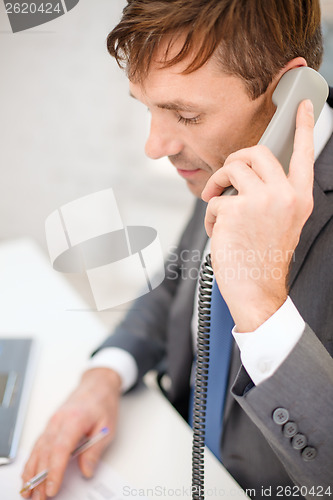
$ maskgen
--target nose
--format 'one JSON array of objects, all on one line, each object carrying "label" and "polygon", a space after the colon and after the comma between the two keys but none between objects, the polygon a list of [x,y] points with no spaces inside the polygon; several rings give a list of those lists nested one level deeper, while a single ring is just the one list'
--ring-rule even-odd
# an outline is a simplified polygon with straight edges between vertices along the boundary
[{"label": "nose", "polygon": [[152,159],[158,159],[166,156],[170,156],[178,154],[182,150],[183,146],[182,142],[177,136],[175,131],[173,131],[172,127],[167,121],[160,117],[152,117],[151,119],[150,132],[145,145],[145,154]]}]

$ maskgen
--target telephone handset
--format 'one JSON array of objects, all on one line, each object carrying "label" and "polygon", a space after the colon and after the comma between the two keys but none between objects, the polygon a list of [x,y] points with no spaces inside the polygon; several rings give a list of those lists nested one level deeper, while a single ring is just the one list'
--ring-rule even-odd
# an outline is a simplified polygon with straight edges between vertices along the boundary
[{"label": "telephone handset", "polygon": [[[329,92],[328,84],[320,74],[311,68],[307,67],[299,67],[288,71],[282,76],[273,94],[272,98],[273,102],[277,107],[276,111],[258,144],[266,145],[280,162],[286,174],[288,174],[290,161],[293,148],[297,109],[302,100],[309,99],[312,101],[314,108],[314,118],[316,122],[321,112]],[[237,191],[234,187],[230,186],[221,195],[236,195]]]},{"label": "telephone handset", "polygon": [[[285,73],[280,80],[273,94],[272,99],[277,108],[276,112],[259,142],[267,146],[279,161],[287,175],[289,170],[289,164],[293,149],[294,135],[296,123],[296,115],[299,104],[305,99],[309,99],[313,102],[315,122],[317,120],[328,96],[328,85],[322,76],[313,69],[306,67],[299,67]],[[199,283],[199,303],[196,369],[193,410],[193,435],[192,458],[192,500],[204,500],[204,462],[205,428],[207,393],[207,385],[209,365],[210,310],[212,285],[214,277],[210,253],[201,267]],[[237,190],[231,185],[221,195],[237,195]]]}]

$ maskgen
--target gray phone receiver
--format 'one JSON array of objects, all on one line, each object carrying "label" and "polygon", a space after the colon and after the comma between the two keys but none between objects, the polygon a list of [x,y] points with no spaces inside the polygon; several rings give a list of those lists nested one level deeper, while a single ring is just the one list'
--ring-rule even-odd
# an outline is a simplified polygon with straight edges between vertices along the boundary
[{"label": "gray phone receiver", "polygon": [[[316,71],[308,67],[300,67],[287,71],[281,78],[272,96],[273,103],[277,106],[277,110],[259,142],[268,147],[281,164],[286,174],[289,172],[289,165],[293,149],[294,137],[296,125],[296,116],[298,107],[302,100],[309,99],[312,101],[314,108],[314,118],[316,122],[321,112],[329,93],[328,85],[324,78]],[[238,191],[234,187],[230,186],[221,195],[237,195]]]}]

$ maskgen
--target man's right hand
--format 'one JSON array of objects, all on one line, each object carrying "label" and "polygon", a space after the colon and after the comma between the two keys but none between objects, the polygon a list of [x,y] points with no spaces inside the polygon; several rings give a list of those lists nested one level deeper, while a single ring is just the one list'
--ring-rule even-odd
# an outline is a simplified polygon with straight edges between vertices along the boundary
[{"label": "man's right hand", "polygon": [[[104,438],[81,454],[78,458],[80,468],[84,476],[91,477],[98,461],[103,451],[113,438],[116,426],[121,388],[121,380],[119,374],[108,368],[94,368],[85,372],[78,387],[51,418],[43,433],[38,439],[26,464],[22,475],[23,483],[27,482],[39,472],[48,469],[49,473],[46,481],[32,491],[33,500],[44,500],[48,497],[56,495],[61,485],[66,467],[73,451],[84,436],[89,438],[99,433],[102,428],[109,427],[110,433]],[[26,499],[32,494],[28,492],[23,495]]]}]

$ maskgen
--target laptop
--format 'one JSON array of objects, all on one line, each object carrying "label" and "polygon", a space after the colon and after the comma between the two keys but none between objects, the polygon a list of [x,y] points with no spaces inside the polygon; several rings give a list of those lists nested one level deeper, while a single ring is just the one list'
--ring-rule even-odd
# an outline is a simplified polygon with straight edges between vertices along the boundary
[{"label": "laptop", "polygon": [[32,338],[0,338],[0,466],[9,463],[15,458],[27,408],[32,382],[34,342]]}]

